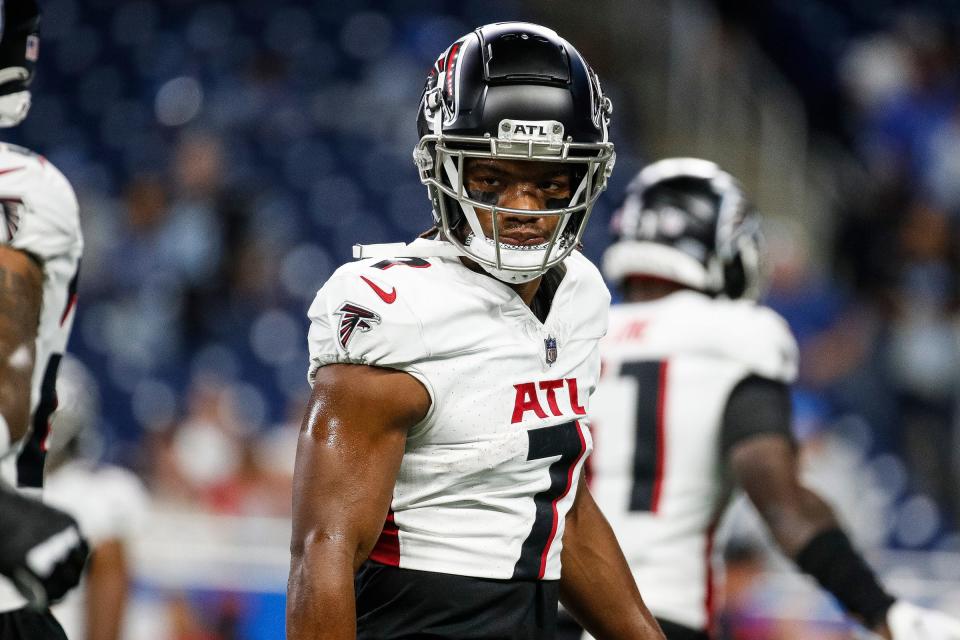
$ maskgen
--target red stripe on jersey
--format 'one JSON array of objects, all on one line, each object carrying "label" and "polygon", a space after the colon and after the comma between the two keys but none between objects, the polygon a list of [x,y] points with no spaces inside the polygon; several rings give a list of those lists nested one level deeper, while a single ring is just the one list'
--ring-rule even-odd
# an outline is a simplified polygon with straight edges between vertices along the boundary
[{"label": "red stripe on jersey", "polygon": [[557,503],[568,494],[572,486],[572,481],[574,472],[586,451],[586,444],[582,428],[579,421],[575,421],[577,432],[580,442],[581,447],[580,452],[575,460],[568,470],[567,475],[566,485],[562,493],[555,498],[552,503],[552,523],[550,533],[540,559],[540,565],[538,575],[538,579],[544,578],[548,554],[557,531],[558,523],[558,518]]},{"label": "red stripe on jersey", "polygon": [[391,508],[387,515],[380,535],[377,542],[370,554],[369,559],[379,563],[394,566],[399,566],[400,560],[399,532],[395,522],[395,515]]},{"label": "red stripe on jersey", "polygon": [[668,361],[664,360],[660,365],[657,403],[656,424],[656,443],[657,443],[655,476],[651,501],[651,512],[658,513],[664,475],[666,434],[665,421],[665,412],[668,370]]},{"label": "red stripe on jersey", "polygon": [[60,320],[60,325],[62,326],[75,306],[77,301],[77,294],[75,293],[70,296],[67,306],[64,311]]},{"label": "red stripe on jersey", "polygon": [[80,267],[79,262],[76,270],[68,285],[68,300],[60,320],[61,327],[66,321],[77,302],[78,288],[78,282]]},{"label": "red stripe on jersey", "polygon": [[717,527],[717,518],[710,525],[706,533],[705,558],[706,567],[705,590],[705,599],[704,604],[706,612],[706,630],[712,635],[714,624],[714,608],[713,583],[713,571],[712,558],[715,532]]}]

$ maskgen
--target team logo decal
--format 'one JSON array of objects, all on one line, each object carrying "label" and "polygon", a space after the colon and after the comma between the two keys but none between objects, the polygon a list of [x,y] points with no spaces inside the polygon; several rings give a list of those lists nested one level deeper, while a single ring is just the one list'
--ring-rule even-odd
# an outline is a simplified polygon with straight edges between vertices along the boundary
[{"label": "team logo decal", "polygon": [[544,339],[545,351],[545,360],[548,365],[552,365],[556,361],[558,353],[556,338],[549,336]]},{"label": "team logo decal", "polygon": [[340,316],[340,320],[338,336],[341,347],[346,350],[348,345],[356,330],[366,333],[371,330],[375,324],[380,324],[381,320],[380,316],[374,312],[357,304],[347,301],[342,304],[335,314]]},{"label": "team logo decal", "polygon": [[12,241],[20,225],[22,212],[23,203],[20,198],[7,198],[0,196],[0,238],[4,243]]}]

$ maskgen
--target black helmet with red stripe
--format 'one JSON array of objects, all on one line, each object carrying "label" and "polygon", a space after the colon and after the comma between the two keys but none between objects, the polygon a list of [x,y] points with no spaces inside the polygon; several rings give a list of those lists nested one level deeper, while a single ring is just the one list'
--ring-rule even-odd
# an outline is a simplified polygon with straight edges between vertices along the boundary
[{"label": "black helmet with red stripe", "polygon": [[19,124],[27,115],[30,105],[29,85],[32,81],[39,52],[39,32],[40,11],[36,0],[7,0],[0,3],[2,11],[2,23],[0,42],[0,127],[10,127]]},{"label": "black helmet with red stripe", "polygon": [[[413,154],[423,182],[429,189],[436,226],[445,238],[499,279],[520,283],[534,278],[564,259],[578,245],[595,200],[605,188],[616,157],[607,133],[612,104],[602,92],[598,78],[576,49],[552,30],[532,23],[508,22],[485,25],[457,40],[438,58],[429,75],[421,99],[417,123],[420,140]],[[496,208],[512,215],[559,216],[556,234],[542,246],[519,248],[483,233],[477,220],[475,208],[490,208],[490,203],[469,192],[463,183],[464,163],[472,157],[562,163],[570,167],[573,180],[572,198],[548,209],[530,211]],[[466,234],[453,233],[464,224]]]},{"label": "black helmet with red stripe", "polygon": [[758,214],[746,197],[740,184],[734,177],[712,162],[696,158],[668,158],[651,164],[644,168],[629,185],[624,203],[614,215],[613,228],[616,240],[606,251],[603,258],[603,271],[608,280],[619,285],[630,277],[650,277],[667,280],[714,295],[724,295],[730,298],[759,299],[763,283],[763,240],[760,230]]}]

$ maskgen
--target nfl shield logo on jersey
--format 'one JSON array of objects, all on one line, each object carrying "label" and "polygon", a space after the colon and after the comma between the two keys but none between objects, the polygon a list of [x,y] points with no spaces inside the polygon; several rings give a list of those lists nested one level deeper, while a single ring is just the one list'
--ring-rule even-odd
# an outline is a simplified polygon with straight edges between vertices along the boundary
[{"label": "nfl shield logo on jersey", "polygon": [[545,349],[545,357],[547,365],[551,365],[557,360],[557,344],[556,339],[551,336],[544,339]]}]

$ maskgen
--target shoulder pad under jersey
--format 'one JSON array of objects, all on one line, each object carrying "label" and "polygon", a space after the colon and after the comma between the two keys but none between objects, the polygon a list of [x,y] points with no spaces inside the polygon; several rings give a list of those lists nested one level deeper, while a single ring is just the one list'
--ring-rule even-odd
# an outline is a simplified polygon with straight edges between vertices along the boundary
[{"label": "shoulder pad under jersey", "polygon": [[708,335],[703,337],[714,342],[714,349],[718,349],[731,360],[739,361],[756,375],[789,383],[794,382],[797,376],[798,364],[798,345],[787,323],[781,316],[771,309],[751,301],[718,299],[710,301],[709,324],[715,328],[712,339]]},{"label": "shoulder pad under jersey", "polygon": [[30,253],[42,262],[62,256],[81,253],[82,245],[78,206],[75,194],[69,183],[59,170],[42,157],[15,145],[0,144],[0,243]]},{"label": "shoulder pad under jersey", "polygon": [[622,345],[633,344],[650,357],[665,358],[685,354],[726,360],[738,363],[752,374],[789,383],[795,381],[798,364],[798,350],[796,342],[785,320],[772,310],[751,301],[718,299],[693,291],[681,291],[651,302],[617,305],[611,315],[611,335],[604,343],[604,348],[616,350]]},{"label": "shoulder pad under jersey", "polygon": [[421,321],[413,311],[407,296],[400,296],[389,269],[370,269],[371,260],[343,264],[319,290],[307,313],[311,323],[308,333],[310,360],[308,379],[313,384],[317,370],[324,365],[336,363],[350,363],[401,369],[410,364],[429,356],[423,334]]},{"label": "shoulder pad under jersey", "polygon": [[567,277],[575,278],[576,288],[572,295],[572,308],[567,311],[580,316],[580,320],[577,338],[599,339],[606,334],[608,327],[611,296],[600,272],[595,265],[578,251],[573,251],[563,264],[567,267]]}]

